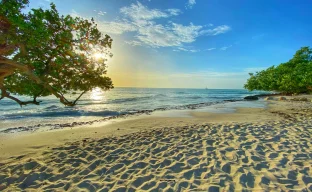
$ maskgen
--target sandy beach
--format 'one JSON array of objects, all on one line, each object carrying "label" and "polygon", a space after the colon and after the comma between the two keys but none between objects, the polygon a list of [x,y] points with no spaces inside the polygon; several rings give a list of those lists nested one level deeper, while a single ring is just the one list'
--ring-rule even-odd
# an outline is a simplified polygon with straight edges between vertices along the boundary
[{"label": "sandy beach", "polygon": [[48,0],[0,0],[0,192],[139,192],[143,191],[158,192],[189,192],[206,191],[210,192],[289,191],[312,192],[312,43],[311,36],[312,0],[290,1],[220,1],[116,0],[107,1],[91,0],[70,1]]},{"label": "sandy beach", "polygon": [[178,112],[168,112],[145,115],[111,121],[104,124],[50,131],[16,134],[0,134],[0,191],[243,191],[312,191],[312,103],[309,96],[309,101],[291,101],[289,96],[286,101],[263,101],[267,106],[263,108],[235,107],[234,111],[226,111],[227,106],[215,106],[209,110],[197,110],[185,111],[177,115]]}]

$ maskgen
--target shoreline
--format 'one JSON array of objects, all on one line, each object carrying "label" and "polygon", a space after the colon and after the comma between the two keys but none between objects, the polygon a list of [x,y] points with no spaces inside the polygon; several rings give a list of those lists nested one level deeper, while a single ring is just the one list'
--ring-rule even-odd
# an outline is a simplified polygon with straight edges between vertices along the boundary
[{"label": "shoreline", "polygon": [[[133,112],[123,112],[118,115],[104,117],[93,120],[63,123],[54,123],[56,124],[48,123],[38,124],[27,126],[21,126],[1,128],[0,130],[0,134],[3,133],[7,133],[7,134],[11,133],[26,132],[33,132],[37,131],[42,127],[49,127],[48,131],[51,130],[61,129],[68,128],[72,128],[81,126],[90,125],[101,122],[105,122],[116,119],[120,119],[129,118],[142,115],[149,115],[154,112],[162,111],[181,110],[194,110],[211,106],[215,105],[228,103],[235,102],[249,102],[252,100],[246,100],[242,98],[240,99],[227,99],[219,101],[190,104],[178,106],[174,106],[166,108],[157,108],[150,110],[149,109],[143,110],[136,110]],[[285,96],[282,94],[278,94],[273,93],[271,94],[265,94],[251,95],[261,98],[268,96]]]},{"label": "shoreline", "polygon": [[[196,125],[202,123],[231,123],[260,121],[279,120],[281,116],[288,117],[285,113],[269,112],[273,101],[262,101],[267,104],[267,107],[259,108],[251,104],[259,101],[238,100],[240,101],[222,102],[201,108],[185,110],[178,109],[176,110],[156,110],[152,112],[127,115],[118,117],[114,116],[108,119],[105,118],[104,121],[96,120],[92,123],[86,122],[85,124],[73,126],[66,124],[67,126],[57,128],[28,130],[19,132],[7,133],[0,131],[0,152],[4,149],[4,143],[9,146],[8,155],[0,154],[0,162],[11,154],[11,150],[15,155],[15,152],[19,153],[23,151],[27,152],[30,151],[31,153],[38,148],[50,147],[47,145],[59,145],[62,143],[73,140],[78,141],[88,137],[93,138],[100,138],[104,136],[118,136],[143,130],[149,130],[164,126],[171,127],[173,125]],[[234,105],[241,102],[248,104],[251,107],[233,106],[227,106],[230,104]],[[21,138],[21,142],[15,142],[15,140]],[[224,110],[231,108],[235,110],[230,111]],[[138,129],[131,129],[134,127],[141,127]],[[217,111],[221,109],[224,111],[219,112]],[[37,144],[33,143],[36,139]],[[216,108],[216,110],[212,110],[210,109]]]},{"label": "shoreline", "polygon": [[3,128],[0,130],[0,134],[3,133],[29,132],[33,132],[39,130],[41,126],[42,127],[51,127],[47,130],[52,130],[77,127],[80,126],[91,125],[95,123],[106,122],[111,120],[118,119],[129,118],[142,115],[148,115],[154,112],[160,111],[181,110],[190,110],[202,108],[219,104],[242,101],[249,101],[242,99],[238,99],[234,100],[225,100],[214,102],[199,103],[193,104],[189,104],[181,106],[172,107],[166,108],[158,108],[151,110],[140,110],[133,112],[126,113],[122,113],[119,115],[105,117],[94,120],[88,121],[75,122],[67,123],[43,124],[39,124],[28,126],[11,127],[7,128]]},{"label": "shoreline", "polygon": [[[21,126],[1,128],[0,130],[0,134],[6,133],[5,134],[24,132],[34,132],[38,131],[41,127],[48,127],[50,128],[45,131],[55,130],[59,129],[79,127],[87,125],[91,125],[97,123],[104,123],[111,120],[118,119],[131,118],[136,116],[145,115],[149,115],[152,113],[160,111],[185,110],[194,110],[220,104],[224,104],[234,102],[249,102],[252,100],[246,100],[242,98],[243,99],[227,99],[219,101],[211,102],[200,103],[190,104],[178,106],[174,106],[166,108],[157,108],[150,110],[137,110],[134,112],[122,112],[121,114],[117,115],[104,117],[89,121],[83,121],[63,123],[54,123],[56,124],[48,123],[41,123],[33,125],[27,126]],[[268,96],[279,96],[282,94],[261,94],[257,95],[252,95],[260,98]]]},{"label": "shoreline", "polygon": [[235,113],[218,113],[190,110],[189,116],[162,116],[158,114],[138,116],[121,120],[116,119],[100,127],[87,126],[78,128],[29,133],[0,138],[0,164],[0,191],[29,189],[44,190],[118,190],[122,191],[126,189],[139,190],[158,190],[162,189],[183,190],[292,190],[308,191],[312,189],[312,172],[309,168],[312,163],[312,143],[310,142],[312,134],[312,103],[288,101],[265,101],[269,106],[265,108],[236,108]]},{"label": "shoreline", "polygon": [[[220,123],[229,122],[229,120],[236,122],[242,122],[246,121],[245,115],[249,115],[249,121],[258,121],[258,116],[262,114],[265,109],[253,107],[249,108],[233,106],[228,106],[232,104],[240,102],[229,102],[227,103],[219,103],[214,105],[208,106],[205,111],[189,110],[172,110],[158,111],[136,115],[117,118],[113,118],[103,122],[97,122],[80,126],[72,127],[64,127],[57,129],[49,129],[45,130],[29,131],[9,133],[0,133],[0,152],[6,147],[5,152],[7,154],[0,153],[0,162],[4,159],[13,154],[28,153],[32,153],[36,151],[40,148],[50,148],[53,146],[72,141],[80,141],[86,138],[99,138],[108,136],[119,136],[141,131],[161,128],[164,127],[186,126],[185,125],[193,126],[199,123],[207,123],[205,122]],[[227,108],[232,107],[236,111],[226,111],[218,112],[208,109],[219,108],[216,110],[223,110],[222,107]],[[244,101],[242,103],[251,104],[256,101]],[[250,113],[255,113],[254,115],[250,115]]]}]

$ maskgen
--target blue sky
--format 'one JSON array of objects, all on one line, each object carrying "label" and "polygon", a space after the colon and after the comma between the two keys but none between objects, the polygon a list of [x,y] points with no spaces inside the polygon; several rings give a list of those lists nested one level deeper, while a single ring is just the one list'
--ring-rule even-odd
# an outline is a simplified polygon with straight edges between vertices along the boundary
[{"label": "blue sky", "polygon": [[190,88],[200,88],[208,86],[210,88],[242,88],[248,77],[248,73],[287,61],[292,57],[296,50],[303,46],[312,46],[312,27],[311,23],[312,13],[312,0],[306,0],[225,0],[129,0],[30,0],[30,7],[48,7],[50,2],[54,2],[61,13],[88,18],[94,17],[101,31],[111,36],[114,40],[112,52],[114,56],[108,63],[108,73],[117,87],[167,87]]}]

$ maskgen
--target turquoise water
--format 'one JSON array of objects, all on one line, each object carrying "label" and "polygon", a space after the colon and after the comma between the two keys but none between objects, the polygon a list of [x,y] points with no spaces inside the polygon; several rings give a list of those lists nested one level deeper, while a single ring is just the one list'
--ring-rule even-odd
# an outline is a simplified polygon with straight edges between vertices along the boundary
[{"label": "turquoise water", "polygon": [[96,89],[91,92],[84,95],[79,102],[77,106],[73,107],[64,107],[54,96],[40,99],[42,102],[40,106],[29,105],[22,108],[11,100],[4,100],[0,101],[0,129],[21,126],[30,126],[39,124],[56,123],[84,122],[122,114],[134,113],[143,110],[152,110],[189,109],[200,108],[222,102],[223,100],[240,99],[248,95],[263,93],[264,92],[248,92],[247,90],[239,89],[171,89],[132,88],[116,88],[106,92]]}]

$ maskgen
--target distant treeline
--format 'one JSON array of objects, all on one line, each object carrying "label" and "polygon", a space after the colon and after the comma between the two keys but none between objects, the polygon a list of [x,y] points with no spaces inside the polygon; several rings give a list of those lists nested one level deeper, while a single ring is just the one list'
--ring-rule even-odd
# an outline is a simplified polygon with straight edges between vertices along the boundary
[{"label": "distant treeline", "polygon": [[312,93],[312,49],[308,47],[303,47],[297,51],[293,58],[288,61],[277,66],[273,66],[259,72],[254,73],[249,73],[250,77],[244,87],[250,91],[255,90],[271,91],[275,91],[287,94],[300,93]]}]

